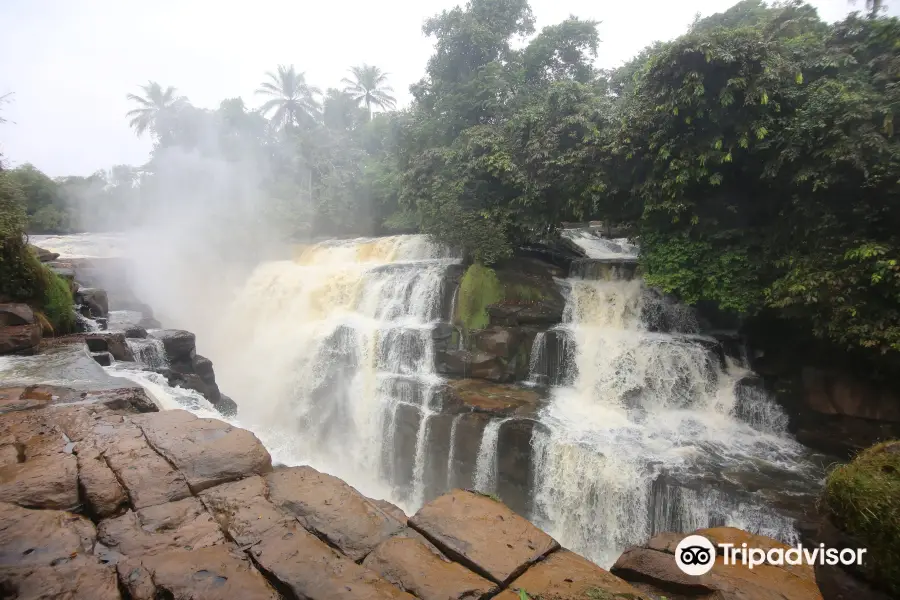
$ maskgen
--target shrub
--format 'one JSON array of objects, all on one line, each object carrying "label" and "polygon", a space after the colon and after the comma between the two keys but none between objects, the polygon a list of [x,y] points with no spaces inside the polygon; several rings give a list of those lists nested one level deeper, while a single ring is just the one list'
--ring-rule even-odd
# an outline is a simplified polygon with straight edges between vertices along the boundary
[{"label": "shrub", "polygon": [[868,548],[864,568],[870,579],[896,594],[900,594],[900,547],[897,543],[900,538],[900,441],[891,441],[879,444],[860,453],[851,463],[835,468],[827,478],[824,494],[824,503],[834,523],[845,532],[855,537]]}]

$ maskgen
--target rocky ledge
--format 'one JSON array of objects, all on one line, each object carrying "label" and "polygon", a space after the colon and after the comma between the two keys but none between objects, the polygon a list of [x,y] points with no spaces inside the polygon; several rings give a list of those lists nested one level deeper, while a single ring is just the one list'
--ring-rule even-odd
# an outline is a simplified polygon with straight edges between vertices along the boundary
[{"label": "rocky ledge", "polygon": [[571,552],[497,500],[458,489],[427,504],[410,519],[389,503],[369,499],[342,481],[308,467],[273,467],[268,452],[252,433],[215,419],[202,419],[182,410],[155,412],[154,404],[118,398],[115,391],[63,393],[51,386],[36,385],[0,391],[0,493],[0,596],[7,598],[133,599],[182,598],[225,599],[280,598],[321,600],[410,598],[435,599],[517,598],[521,588],[533,598],[650,598],[624,581]]}]

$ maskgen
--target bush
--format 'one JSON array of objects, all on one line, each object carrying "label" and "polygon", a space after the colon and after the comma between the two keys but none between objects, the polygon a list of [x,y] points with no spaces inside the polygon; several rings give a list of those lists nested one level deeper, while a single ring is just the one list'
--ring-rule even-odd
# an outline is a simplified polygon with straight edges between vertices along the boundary
[{"label": "bush", "polygon": [[45,286],[41,299],[40,308],[52,326],[55,334],[68,333],[74,329],[75,319],[73,308],[73,297],[71,289],[67,281],[49,269],[44,267]]},{"label": "bush", "polygon": [[503,299],[503,290],[499,280],[494,270],[476,263],[469,266],[460,283],[457,302],[457,317],[467,331],[481,329],[487,326],[489,322],[487,307],[492,304],[499,302]]},{"label": "bush", "polygon": [[827,478],[824,494],[824,502],[832,520],[839,528],[858,539],[868,550],[864,563],[864,569],[871,580],[881,585],[894,594],[900,594],[900,547],[897,543],[900,538],[900,441],[891,441],[879,444],[860,453],[851,463],[835,468]]}]

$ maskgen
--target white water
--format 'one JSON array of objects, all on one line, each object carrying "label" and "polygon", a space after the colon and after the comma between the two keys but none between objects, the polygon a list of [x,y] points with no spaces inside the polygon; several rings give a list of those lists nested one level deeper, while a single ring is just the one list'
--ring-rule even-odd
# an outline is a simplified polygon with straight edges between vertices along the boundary
[{"label": "white water", "polygon": [[580,248],[589,259],[637,259],[638,247],[624,238],[609,239],[601,237],[598,233],[589,229],[567,229],[562,231],[562,236],[570,240]]},{"label": "white water", "polygon": [[474,482],[474,488],[483,493],[492,494],[496,492],[497,478],[497,456],[500,428],[509,419],[494,419],[488,423],[484,430],[476,462]]}]

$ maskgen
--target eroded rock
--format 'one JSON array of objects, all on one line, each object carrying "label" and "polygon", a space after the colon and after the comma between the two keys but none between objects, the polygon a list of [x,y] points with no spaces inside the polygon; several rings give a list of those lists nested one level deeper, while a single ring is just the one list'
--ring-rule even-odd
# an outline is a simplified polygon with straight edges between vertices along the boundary
[{"label": "eroded rock", "polygon": [[98,449],[93,447],[78,447],[77,452],[78,480],[89,511],[98,518],[107,518],[120,512],[128,503],[127,495]]},{"label": "eroded rock", "polygon": [[321,473],[310,467],[303,466],[278,469],[267,476],[270,501],[280,509],[296,517],[304,527],[322,537],[354,561],[362,559],[380,543],[403,529],[403,524],[387,515],[356,490],[338,478]]},{"label": "eroded rock", "polygon": [[18,463],[0,468],[0,502],[14,503],[24,507],[63,510],[75,510],[80,504],[78,491],[77,464],[74,456],[60,453],[54,455],[40,456]]},{"label": "eroded rock", "polygon": [[221,526],[235,542],[242,546],[257,543],[268,530],[278,525],[290,522],[293,518],[279,511],[266,497],[266,482],[262,477],[254,475],[235,482],[223,484],[203,491],[200,496],[204,504]]},{"label": "eroded rock", "polygon": [[28,324],[30,325],[9,326],[0,328],[0,355],[5,354],[33,354],[36,350],[41,341],[42,333],[41,326],[37,324]]},{"label": "eroded rock", "polygon": [[501,585],[507,584],[532,564],[560,547],[555,540],[501,503],[479,494],[461,490],[455,490],[423,506],[409,521],[410,525],[436,545],[443,553],[479,574]]},{"label": "eroded rock", "polygon": [[23,303],[0,303],[0,327],[28,325],[35,323],[35,316],[31,307]]},{"label": "eroded rock", "polygon": [[37,567],[64,564],[78,557],[91,554],[96,540],[96,531],[94,525],[84,517],[67,512],[54,510],[33,510],[22,508],[14,504],[0,503],[0,567]]}]

